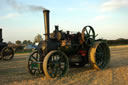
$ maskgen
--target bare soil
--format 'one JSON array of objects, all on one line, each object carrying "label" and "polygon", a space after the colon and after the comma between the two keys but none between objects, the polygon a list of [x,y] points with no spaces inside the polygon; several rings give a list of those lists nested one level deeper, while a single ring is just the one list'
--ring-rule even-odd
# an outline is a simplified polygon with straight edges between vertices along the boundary
[{"label": "bare soil", "polygon": [[62,78],[56,79],[46,79],[44,75],[40,76],[41,77],[31,76],[26,70],[26,58],[27,58],[29,54],[16,54],[14,58],[10,61],[1,61],[0,59],[0,85],[128,85],[128,46],[112,46],[111,48],[110,46],[111,52],[111,61],[109,67],[106,69],[101,71],[97,71],[92,69],[88,65],[82,68],[75,68],[69,69],[69,70],[66,76]]}]

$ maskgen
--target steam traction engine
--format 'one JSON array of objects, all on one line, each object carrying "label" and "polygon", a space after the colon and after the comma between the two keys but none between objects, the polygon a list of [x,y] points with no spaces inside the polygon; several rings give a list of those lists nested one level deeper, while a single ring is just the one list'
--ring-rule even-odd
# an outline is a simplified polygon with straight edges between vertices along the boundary
[{"label": "steam traction engine", "polygon": [[1,59],[6,60],[11,60],[14,56],[14,52],[12,48],[7,46],[9,45],[8,44],[4,42],[3,43],[2,34],[2,29],[0,27],[0,61]]},{"label": "steam traction engine", "polygon": [[28,71],[33,75],[40,73],[38,74],[45,74],[46,77],[50,78],[61,77],[65,75],[67,73],[68,69],[74,66],[83,66],[86,64],[90,64],[93,68],[98,70],[105,69],[107,66],[110,60],[110,52],[109,48],[107,44],[104,40],[95,40],[95,33],[94,29],[90,26],[86,26],[83,28],[81,33],[79,32],[72,34],[71,35],[70,31],[64,32],[61,30],[60,31],[58,26],[55,26],[55,30],[51,34],[49,31],[49,10],[43,10],[44,14],[45,32],[45,40],[40,42],[38,46],[38,50],[35,51],[31,53],[28,59]]}]

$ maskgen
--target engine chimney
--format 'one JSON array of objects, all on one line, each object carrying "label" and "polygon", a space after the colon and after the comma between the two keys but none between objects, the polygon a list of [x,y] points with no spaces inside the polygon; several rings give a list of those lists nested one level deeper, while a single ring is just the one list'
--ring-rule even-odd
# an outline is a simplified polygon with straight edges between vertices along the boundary
[{"label": "engine chimney", "polygon": [[50,27],[49,22],[49,12],[51,11],[47,10],[45,10],[43,11],[44,15],[44,20],[45,32],[45,40],[48,40],[49,38],[49,32],[50,34],[49,25]]},{"label": "engine chimney", "polygon": [[2,36],[2,28],[0,28],[0,42],[2,42],[3,41]]}]

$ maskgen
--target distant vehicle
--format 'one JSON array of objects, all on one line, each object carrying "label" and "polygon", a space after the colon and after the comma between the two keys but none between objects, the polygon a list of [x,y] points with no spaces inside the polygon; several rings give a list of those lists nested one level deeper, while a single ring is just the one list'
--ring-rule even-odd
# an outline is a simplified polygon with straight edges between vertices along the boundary
[{"label": "distant vehicle", "polygon": [[6,60],[11,60],[14,56],[14,52],[12,48],[7,46],[9,45],[8,44],[4,42],[3,43],[2,34],[2,29],[0,29],[0,61],[1,59]]},{"label": "distant vehicle", "polygon": [[37,44],[36,42],[34,46],[33,44],[33,49],[36,50],[37,50],[37,48],[39,44],[38,41]]},{"label": "distant vehicle", "polygon": [[36,50],[37,48],[39,43],[35,43],[34,45],[30,44],[24,47],[24,50],[31,50],[29,49]]},{"label": "distant vehicle", "polygon": [[23,48],[26,49],[28,50],[33,48],[34,47],[30,44],[28,45],[27,45]]}]

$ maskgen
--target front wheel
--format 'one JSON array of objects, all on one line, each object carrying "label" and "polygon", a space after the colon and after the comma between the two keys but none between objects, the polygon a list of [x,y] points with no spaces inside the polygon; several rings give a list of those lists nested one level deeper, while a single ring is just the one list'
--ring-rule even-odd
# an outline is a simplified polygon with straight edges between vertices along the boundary
[{"label": "front wheel", "polygon": [[12,48],[10,47],[7,47],[3,48],[1,52],[1,56],[3,60],[11,60],[14,56],[14,52]]},{"label": "front wheel", "polygon": [[43,69],[46,76],[46,77],[51,78],[61,77],[64,76],[67,72],[69,68],[69,64],[68,57],[65,55],[66,54],[58,50],[52,50],[54,51],[50,51],[45,57],[43,63]]},{"label": "front wheel", "polygon": [[28,58],[27,62],[27,66],[28,70],[31,75],[43,74],[42,62],[40,58],[41,58],[37,50],[33,51],[35,52],[32,52]]},{"label": "front wheel", "polygon": [[106,42],[101,41],[94,43],[94,45],[90,48],[89,53],[89,61],[91,65],[94,69],[100,70],[105,69],[108,65],[110,61],[110,51],[108,46]]}]

